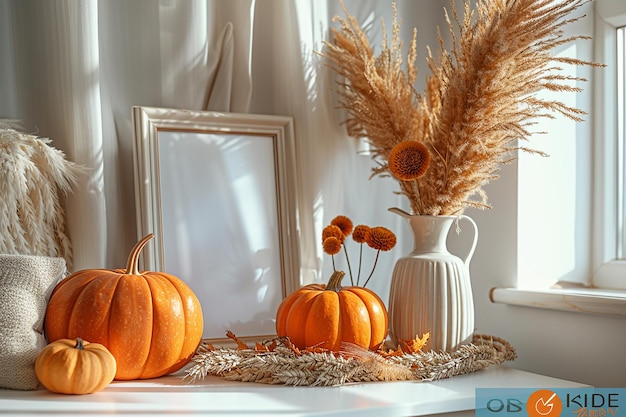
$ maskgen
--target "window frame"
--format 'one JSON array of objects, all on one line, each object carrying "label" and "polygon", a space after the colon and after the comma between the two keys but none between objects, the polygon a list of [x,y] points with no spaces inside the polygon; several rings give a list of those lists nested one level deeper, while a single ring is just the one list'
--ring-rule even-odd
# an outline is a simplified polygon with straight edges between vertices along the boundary
[{"label": "window frame", "polygon": [[621,0],[595,0],[595,27],[594,42],[595,50],[594,59],[607,65],[595,70],[594,77],[594,159],[594,244],[592,250],[592,257],[594,272],[591,281],[591,287],[609,289],[626,290],[626,260],[617,259],[618,239],[616,232],[619,226],[618,218],[624,214],[620,212],[620,205],[618,201],[618,188],[621,181],[617,178],[620,172],[617,156],[621,150],[617,136],[617,124],[618,120],[616,80],[617,80],[616,60],[617,42],[617,28],[626,25],[626,3]]}]

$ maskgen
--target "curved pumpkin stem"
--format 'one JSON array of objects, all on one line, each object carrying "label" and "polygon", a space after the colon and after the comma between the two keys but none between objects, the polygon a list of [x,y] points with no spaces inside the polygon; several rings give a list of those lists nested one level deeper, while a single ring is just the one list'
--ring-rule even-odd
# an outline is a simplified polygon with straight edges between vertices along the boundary
[{"label": "curved pumpkin stem", "polygon": [[138,263],[139,255],[144,246],[148,243],[148,241],[154,237],[154,233],[150,233],[142,238],[133,248],[130,253],[127,263],[126,270],[126,274],[136,275],[140,275],[138,267]]},{"label": "curved pumpkin stem", "polygon": [[345,275],[345,272],[341,271],[334,271],[329,280],[325,290],[339,292],[342,288],[341,284],[342,280]]},{"label": "curved pumpkin stem", "polygon": [[82,339],[80,338],[76,338],[76,342],[75,349],[82,350],[84,350],[84,344]]}]

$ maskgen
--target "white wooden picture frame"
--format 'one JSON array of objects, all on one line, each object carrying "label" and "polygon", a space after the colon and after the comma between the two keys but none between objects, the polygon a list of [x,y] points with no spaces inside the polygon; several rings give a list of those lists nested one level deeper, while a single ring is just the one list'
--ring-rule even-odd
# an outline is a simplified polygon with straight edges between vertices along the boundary
[{"label": "white wooden picture frame", "polygon": [[243,340],[261,340],[275,336],[275,312],[285,296],[299,287],[298,237],[296,224],[295,169],[293,122],[292,117],[211,112],[134,106],[132,113],[134,132],[134,164],[138,238],[153,232],[155,236],[142,253],[140,264],[143,269],[170,273],[184,280],[197,295],[202,306],[204,319],[204,339],[211,343],[227,343],[226,331],[231,331]]}]

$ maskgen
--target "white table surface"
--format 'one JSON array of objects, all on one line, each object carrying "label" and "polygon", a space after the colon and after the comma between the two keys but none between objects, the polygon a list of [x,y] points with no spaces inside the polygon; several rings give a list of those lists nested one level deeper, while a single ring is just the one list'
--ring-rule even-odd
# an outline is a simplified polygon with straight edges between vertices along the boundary
[{"label": "white table surface", "polygon": [[43,389],[35,391],[0,390],[0,415],[31,416],[92,416],[107,415],[128,416],[171,416],[175,415],[238,416],[363,416],[415,416],[450,413],[473,415],[475,389],[499,387],[560,388],[581,387],[581,384],[525,372],[502,366],[493,366],[485,370],[432,382],[382,382],[353,384],[336,387],[299,387],[232,382],[215,377],[210,377],[190,383],[179,375],[172,375],[150,380],[114,382],[104,390],[90,395],[67,395],[55,394]]}]

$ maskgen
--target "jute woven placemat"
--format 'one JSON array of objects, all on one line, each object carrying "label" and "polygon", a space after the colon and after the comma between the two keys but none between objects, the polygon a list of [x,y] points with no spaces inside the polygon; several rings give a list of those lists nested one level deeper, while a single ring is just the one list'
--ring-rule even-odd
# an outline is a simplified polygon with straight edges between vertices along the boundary
[{"label": "jute woven placemat", "polygon": [[498,337],[487,335],[474,335],[472,343],[463,345],[453,352],[424,352],[387,356],[347,346],[345,351],[338,354],[327,351],[323,352],[301,352],[289,346],[289,342],[283,339],[273,339],[271,351],[261,351],[253,349],[217,348],[203,344],[194,357],[184,377],[192,382],[207,375],[215,375],[229,380],[270,384],[281,384],[299,386],[333,386],[359,382],[410,380],[436,380],[478,371],[493,365],[514,360],[517,356],[515,349],[506,341]]}]

